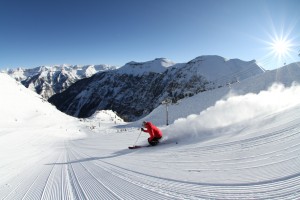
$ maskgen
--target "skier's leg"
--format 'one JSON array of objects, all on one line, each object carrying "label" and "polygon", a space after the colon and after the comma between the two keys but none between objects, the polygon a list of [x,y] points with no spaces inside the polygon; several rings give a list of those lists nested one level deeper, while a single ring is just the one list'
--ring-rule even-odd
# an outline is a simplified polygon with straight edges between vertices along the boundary
[{"label": "skier's leg", "polygon": [[148,139],[148,143],[152,146],[154,146],[158,144],[159,142],[157,138],[153,138],[153,140],[149,141]]}]

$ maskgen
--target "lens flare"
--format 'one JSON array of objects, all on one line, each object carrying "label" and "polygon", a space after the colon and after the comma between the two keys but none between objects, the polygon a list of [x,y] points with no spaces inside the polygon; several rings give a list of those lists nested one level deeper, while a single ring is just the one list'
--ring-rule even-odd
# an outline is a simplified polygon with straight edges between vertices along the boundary
[{"label": "lens flare", "polygon": [[280,60],[284,59],[284,58],[292,56],[291,55],[292,49],[292,45],[291,41],[286,38],[281,38],[275,37],[275,39],[272,39],[271,48],[273,56],[274,55]]},{"label": "lens flare", "polygon": [[272,45],[273,51],[279,56],[283,56],[287,54],[291,51],[290,46],[291,46],[288,41],[282,40],[276,40]]},{"label": "lens flare", "polygon": [[268,22],[268,26],[265,27],[264,34],[261,35],[261,38],[255,38],[264,45],[263,49],[264,53],[261,58],[258,58],[258,62],[264,67],[271,69],[275,69],[294,62],[298,62],[298,54],[300,54],[296,52],[300,49],[297,48],[300,47],[298,34],[295,29],[295,28],[298,23],[297,19],[287,21],[282,18],[281,23],[275,23],[271,16],[270,17]]}]

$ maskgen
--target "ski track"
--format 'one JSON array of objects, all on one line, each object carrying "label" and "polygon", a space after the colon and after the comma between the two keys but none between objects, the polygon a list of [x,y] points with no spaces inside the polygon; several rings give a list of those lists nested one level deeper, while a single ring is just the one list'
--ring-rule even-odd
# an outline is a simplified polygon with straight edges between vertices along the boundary
[{"label": "ski track", "polygon": [[[83,162],[79,162],[74,164],[78,166],[78,172],[83,170],[89,173],[84,176],[84,178],[91,176],[89,180],[93,182],[92,184],[89,182],[85,183],[87,184],[86,188],[96,187],[92,189],[96,195],[91,197],[91,199],[172,199],[163,195],[157,194],[157,192],[142,188],[135,185],[113,174],[112,171],[107,170],[104,166],[94,163],[95,161],[90,163]],[[75,160],[83,158],[81,157],[78,152],[73,151],[73,155]],[[101,196],[96,196],[99,195]]]},{"label": "ski track", "polygon": [[[277,132],[271,131],[261,136],[247,139],[240,141],[203,147],[187,148],[189,149],[181,148],[175,158],[180,157],[180,153],[185,154],[188,150],[195,158],[218,154],[219,159],[202,162],[206,169],[198,169],[193,172],[213,171],[216,172],[227,173],[226,171],[236,172],[249,170],[249,173],[239,173],[244,175],[242,182],[214,183],[197,181],[182,181],[164,177],[160,177],[134,170],[134,168],[122,167],[122,165],[126,165],[126,159],[120,161],[118,165],[109,162],[109,157],[103,159],[95,157],[95,147],[89,148],[87,141],[79,143],[72,142],[74,146],[73,150],[82,150],[87,145],[85,149],[88,154],[81,151],[74,152],[78,155],[77,159],[84,158],[94,158],[90,162],[107,171],[111,176],[115,176],[127,182],[135,185],[164,195],[173,199],[238,199],[247,197],[247,199],[279,199],[283,198],[288,199],[300,198],[300,190],[299,186],[300,178],[300,170],[299,172],[300,161],[299,157],[291,156],[287,156],[294,152],[299,152],[300,147],[299,142],[299,132],[298,124],[292,123],[287,128],[283,129],[277,128]],[[283,146],[285,147],[257,155],[250,155],[246,157],[242,157],[238,156],[232,159],[224,159],[230,154],[234,154],[247,155],[247,151],[250,151],[255,148],[268,148],[268,145],[273,146]],[[172,161],[149,158],[151,159],[145,159],[142,155],[143,149],[130,154],[131,157],[135,157],[141,162],[155,162],[159,164],[170,162],[178,166],[181,162],[177,160]],[[198,166],[200,163],[191,159],[183,164],[192,164]],[[162,148],[164,154],[171,154],[172,147],[169,152]],[[278,177],[278,174],[284,174],[285,176]],[[98,170],[93,165],[94,171]],[[257,163],[267,163],[262,165]],[[125,194],[119,195],[124,197]],[[128,163],[135,159],[131,159]],[[244,163],[245,167],[241,167]],[[164,158],[169,158],[165,155]],[[194,170],[187,170],[191,172]]]},{"label": "ski track", "polygon": [[[300,136],[299,117],[293,115],[292,119],[287,117],[282,124],[270,125],[263,130],[258,127],[254,127],[243,132],[243,136],[237,135],[223,142],[213,140],[206,143],[199,142],[187,145],[166,144],[153,148],[143,148],[135,150],[128,150],[126,146],[127,134],[119,134],[119,143],[114,147],[110,146],[117,137],[113,134],[91,134],[86,138],[74,140],[67,139],[63,142],[53,141],[50,146],[54,149],[53,152],[43,155],[36,165],[27,166],[24,171],[0,187],[0,199],[6,200],[15,199],[150,199],[264,199],[300,199]],[[46,143],[47,137],[37,137],[34,142]],[[223,174],[231,174],[223,179]],[[124,145],[120,151],[120,144]]]}]

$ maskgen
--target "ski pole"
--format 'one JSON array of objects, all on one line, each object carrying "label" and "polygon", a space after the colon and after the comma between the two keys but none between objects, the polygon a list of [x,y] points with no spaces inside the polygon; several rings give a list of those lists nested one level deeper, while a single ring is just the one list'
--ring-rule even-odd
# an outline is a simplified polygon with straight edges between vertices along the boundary
[{"label": "ski pole", "polygon": [[140,130],[140,132],[133,146],[133,148],[136,144],[141,134],[142,130]]}]

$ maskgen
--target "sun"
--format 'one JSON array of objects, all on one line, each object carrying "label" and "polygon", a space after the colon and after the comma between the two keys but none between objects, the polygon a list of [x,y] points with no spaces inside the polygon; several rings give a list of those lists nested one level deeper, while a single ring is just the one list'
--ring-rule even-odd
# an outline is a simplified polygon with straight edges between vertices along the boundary
[{"label": "sun", "polygon": [[278,67],[284,65],[286,65],[287,61],[294,60],[293,56],[295,52],[293,50],[295,45],[292,39],[289,38],[289,34],[283,34],[283,30],[280,35],[276,34],[275,32],[271,35],[269,37],[269,41],[265,41],[268,47],[266,48],[269,52],[265,57],[265,63],[273,63],[273,65]]},{"label": "sun", "polygon": [[298,34],[295,30],[296,24],[297,26],[297,21],[291,19],[287,24],[283,18],[280,24],[275,24],[271,17],[267,26],[264,27],[267,29],[262,29],[263,33],[259,36],[263,38],[255,38],[264,46],[260,49],[263,49],[263,53],[261,58],[257,58],[259,63],[266,68],[273,69],[281,67],[293,62],[295,62],[298,58],[298,54],[297,50],[299,46]]},{"label": "sun", "polygon": [[279,55],[285,54],[288,50],[288,45],[286,41],[278,40],[280,41],[275,41],[277,42],[273,43],[273,48],[275,52]]},{"label": "sun", "polygon": [[272,50],[274,54],[275,53],[278,57],[283,57],[289,54],[291,50],[291,45],[289,41],[284,39],[278,39],[274,40],[271,46],[272,46]]}]

